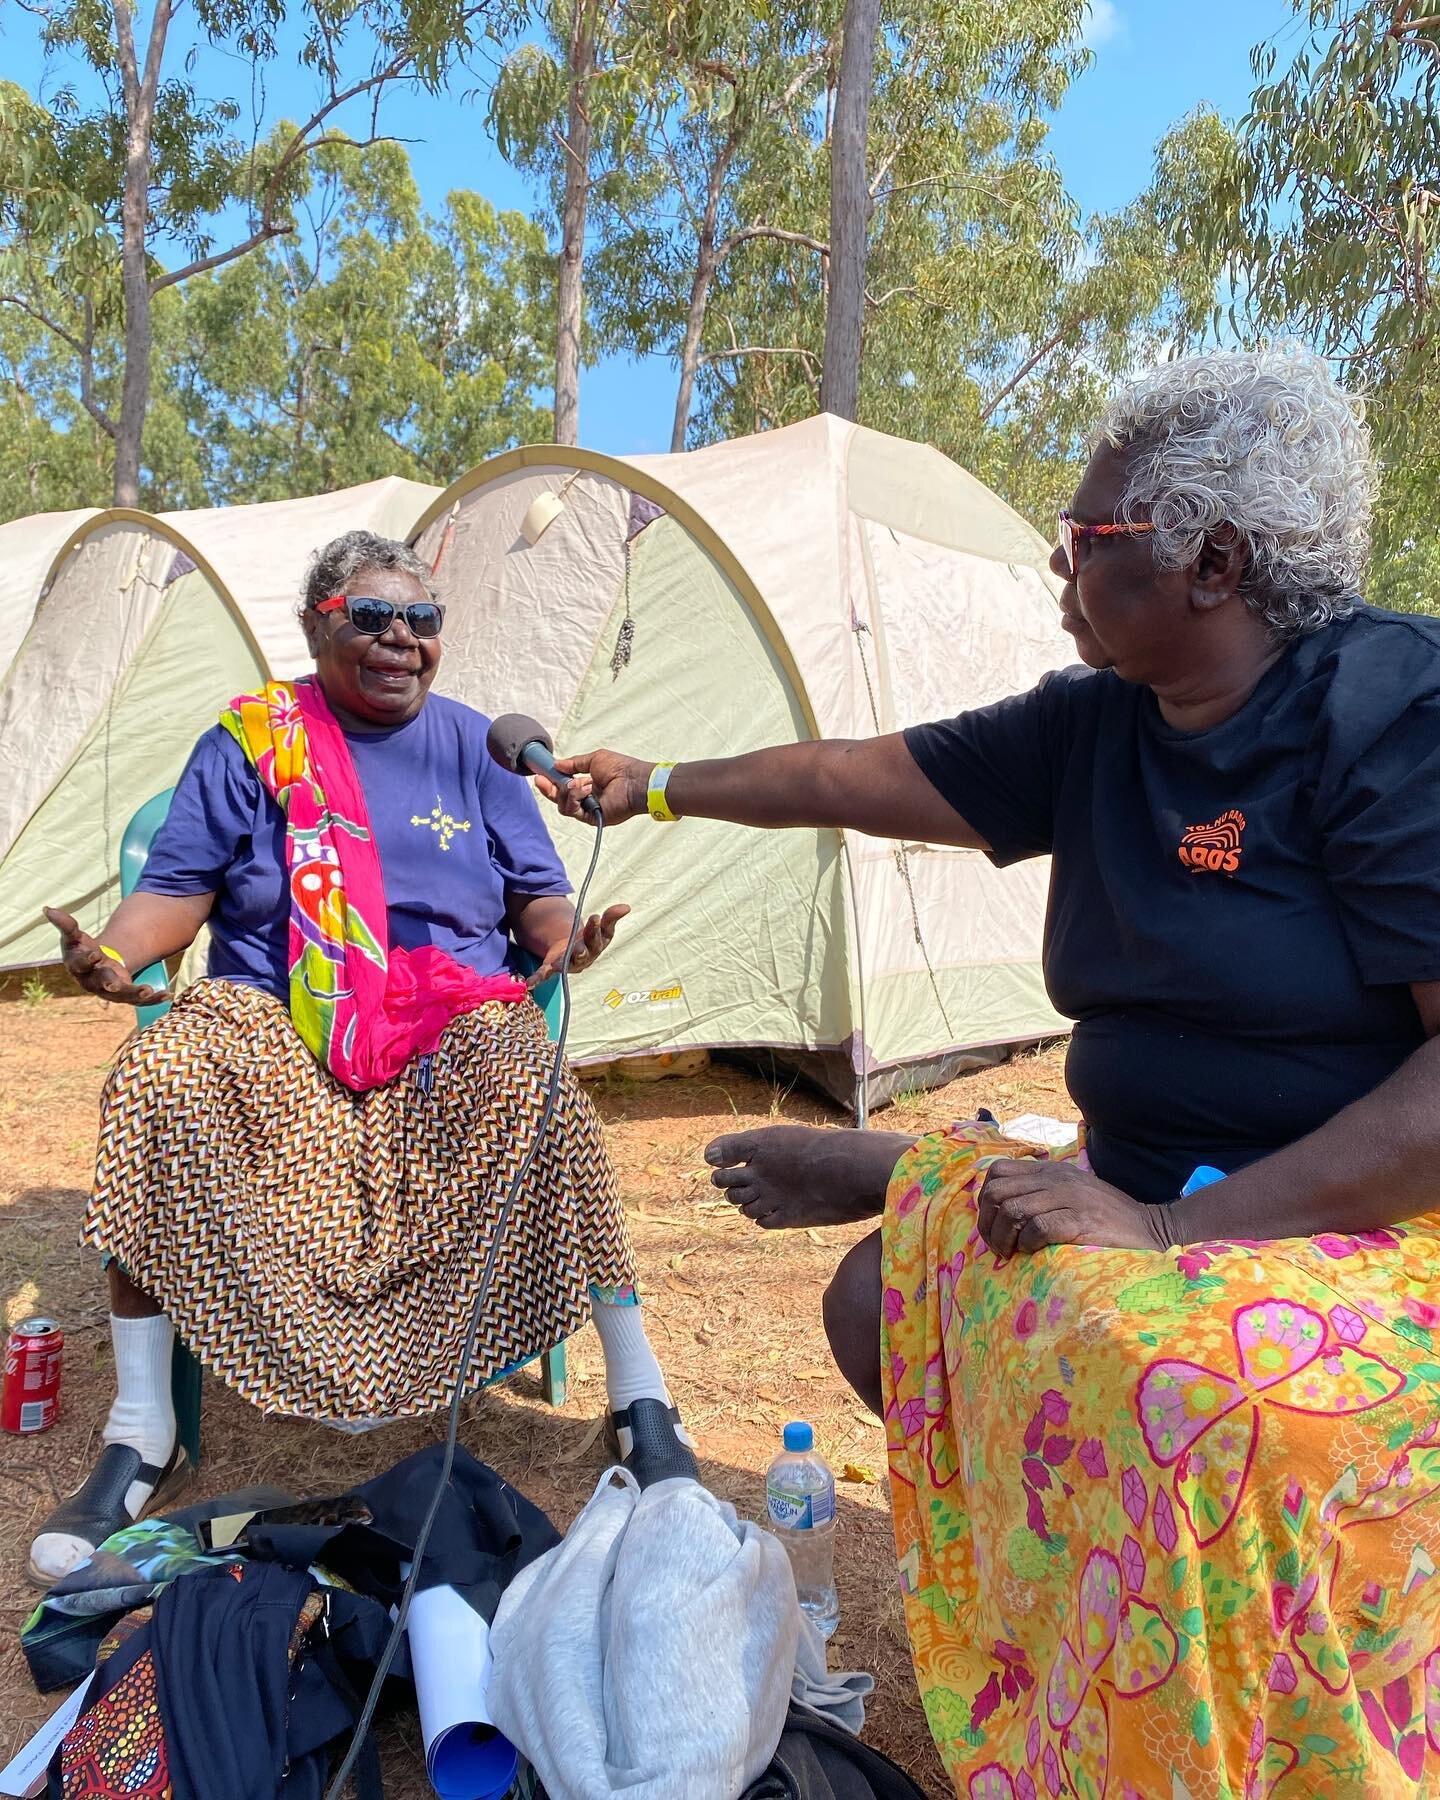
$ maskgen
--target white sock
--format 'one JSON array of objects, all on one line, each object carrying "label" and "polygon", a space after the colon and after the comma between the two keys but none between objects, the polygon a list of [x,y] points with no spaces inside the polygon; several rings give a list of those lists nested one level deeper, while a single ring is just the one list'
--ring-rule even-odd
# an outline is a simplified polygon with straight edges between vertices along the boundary
[{"label": "white sock", "polygon": [[641,1398],[656,1398],[670,1404],[671,1400],[660,1366],[646,1335],[641,1309],[638,1304],[615,1304],[593,1300],[592,1315],[603,1348],[607,1393],[611,1411],[623,1411],[634,1401]]},{"label": "white sock", "polygon": [[[125,1444],[138,1450],[146,1462],[163,1468],[175,1444],[176,1428],[170,1385],[171,1358],[174,1336],[173,1324],[164,1314],[136,1320],[110,1315],[118,1392],[102,1434],[104,1442]],[[50,1581],[59,1580],[90,1555],[94,1546],[68,1533],[50,1532],[39,1535],[30,1548],[33,1569]],[[125,1509],[133,1518],[138,1516],[153,1492],[149,1482],[132,1481],[124,1498]]]},{"label": "white sock", "polygon": [[[163,1468],[175,1446],[176,1424],[171,1393],[171,1365],[174,1337],[173,1323],[163,1313],[147,1318],[122,1318],[111,1314],[111,1328],[118,1389],[102,1434],[104,1443],[129,1445],[140,1452],[145,1462]],[[138,1480],[130,1485],[125,1498],[126,1510],[136,1517],[150,1496],[150,1485]]]}]

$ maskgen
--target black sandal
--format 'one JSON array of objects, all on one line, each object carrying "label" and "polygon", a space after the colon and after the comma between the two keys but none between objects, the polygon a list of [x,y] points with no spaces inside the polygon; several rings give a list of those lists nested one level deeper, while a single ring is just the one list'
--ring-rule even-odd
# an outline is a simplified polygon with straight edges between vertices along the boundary
[{"label": "black sandal", "polygon": [[[654,1398],[641,1398],[622,1411],[613,1412],[609,1419],[611,1442],[624,1467],[633,1474],[642,1490],[662,1480],[683,1476],[700,1483],[699,1465],[692,1449],[680,1436],[681,1421],[678,1409]],[[625,1436],[630,1439],[627,1450]]]},{"label": "black sandal", "polygon": [[[31,1541],[50,1533],[62,1533],[89,1544],[92,1551],[116,1532],[154,1511],[165,1495],[182,1481],[187,1463],[184,1447],[178,1441],[164,1467],[145,1462],[139,1450],[125,1444],[107,1444],[84,1483],[49,1514]],[[125,1508],[124,1499],[130,1487],[136,1480],[150,1484],[151,1491],[139,1514],[132,1517]],[[28,1568],[29,1583],[49,1590],[61,1577],[49,1576],[36,1567],[32,1556]]]}]

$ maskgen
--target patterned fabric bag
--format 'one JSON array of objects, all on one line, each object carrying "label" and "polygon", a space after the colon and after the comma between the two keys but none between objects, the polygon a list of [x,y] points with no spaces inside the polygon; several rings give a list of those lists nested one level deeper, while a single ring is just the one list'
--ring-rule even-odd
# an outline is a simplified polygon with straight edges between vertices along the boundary
[{"label": "patterned fabric bag", "polygon": [[[165,1589],[154,1605],[128,1615],[102,1643],[90,1703],[63,1740],[50,1767],[49,1793],[56,1800],[198,1800],[223,1793],[227,1800],[263,1800],[308,1794],[315,1784],[302,1765],[290,1783],[290,1715],[303,1690],[298,1683],[291,1701],[292,1670],[327,1608],[327,1597],[307,1574],[234,1560],[222,1566],[192,1573]],[[372,1783],[362,1800],[380,1792]]]}]

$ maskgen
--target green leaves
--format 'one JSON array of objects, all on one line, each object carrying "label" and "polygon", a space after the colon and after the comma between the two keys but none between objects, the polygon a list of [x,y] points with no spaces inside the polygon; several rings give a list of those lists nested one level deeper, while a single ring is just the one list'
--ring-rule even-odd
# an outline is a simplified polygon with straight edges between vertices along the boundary
[{"label": "green leaves", "polygon": [[[1089,427],[1111,380],[1148,355],[1202,333],[1215,310],[1217,263],[1209,248],[1179,232],[1234,146],[1218,119],[1190,120],[1162,144],[1152,190],[1114,218],[1082,221],[1046,148],[1047,117],[1086,58],[1077,47],[1082,5],[1001,0],[986,9],[909,0],[888,7],[878,59],[868,155],[872,178],[861,420],[939,445],[1044,527],[1073,484]],[[830,119],[839,0],[808,6],[699,0],[687,8],[644,4],[612,12],[601,65],[626,71],[643,97],[630,138],[597,154],[590,199],[586,268],[588,347],[695,356],[690,443],[786,423],[815,411],[824,337]],[[552,5],[548,48],[524,53],[496,120],[517,163],[554,181],[569,7]]]},{"label": "green leaves", "polygon": [[457,191],[438,220],[423,216],[403,149],[387,144],[328,172],[315,211],[333,222],[307,245],[268,250],[245,266],[193,284],[188,309],[195,361],[206,377],[201,393],[214,487],[247,497],[323,489],[397,472],[442,483],[507,444],[546,437],[550,415],[533,397],[547,379],[550,355],[552,270],[541,230],[515,213],[500,214],[478,194]]},{"label": "green leaves", "polygon": [[[279,54],[279,27],[289,19],[301,36],[300,61],[319,75],[316,109],[307,120],[238,129],[242,109],[231,97],[201,94],[188,78],[198,44],[192,41],[183,79],[172,68],[184,49],[167,40],[167,15],[89,0],[53,0],[44,34],[49,48],[79,53],[104,75],[99,103],[83,106],[64,88],[49,111],[9,85],[0,88],[0,306],[42,328],[55,359],[70,357],[85,416],[115,447],[115,496],[128,502],[140,498],[142,433],[161,443],[153,407],[147,422],[158,303],[169,286],[257,253],[259,247],[291,236],[311,182],[311,160],[358,155],[381,140],[376,117],[387,86],[406,81],[437,90],[451,68],[482,37],[514,25],[521,10],[509,0],[288,0],[194,0],[199,34],[251,67],[251,92],[264,94],[263,65]],[[29,490],[43,485],[37,469],[56,460],[59,414],[46,425],[31,411],[26,434],[52,432],[41,458],[28,463]],[[363,106],[372,120],[372,136],[355,140],[344,126]],[[113,391],[117,348],[121,370],[146,372],[125,386],[118,412]],[[116,269],[118,250],[130,272],[124,304]],[[22,376],[14,363],[7,371],[19,406]],[[189,393],[204,392],[204,379],[191,378]]]},{"label": "green leaves", "polygon": [[519,46],[506,60],[492,91],[488,119],[503,157],[523,168],[550,157],[553,152],[552,128],[557,128],[565,107],[567,86],[563,64],[550,50],[536,43]]},{"label": "green leaves", "polygon": [[[309,214],[325,224],[156,296],[152,398],[146,423],[145,503],[156,509],[284,497],[400,473],[441,483],[511,442],[543,440],[550,433],[550,411],[536,397],[547,386],[551,353],[553,268],[540,227],[465,190],[452,194],[438,219],[424,215],[404,148],[382,143],[360,153],[330,149],[316,156]],[[78,402],[76,359],[69,347],[15,309],[0,307],[0,517],[107,500],[112,447]],[[124,359],[112,324],[97,345],[97,399],[116,407]]]},{"label": "green leaves", "polygon": [[1433,611],[1440,584],[1440,540],[1429,499],[1440,458],[1434,401],[1440,380],[1439,196],[1436,187],[1440,31],[1417,10],[1420,29],[1393,28],[1392,9],[1354,0],[1293,0],[1306,31],[1287,64],[1275,46],[1296,40],[1281,32],[1252,60],[1258,84],[1229,165],[1216,169],[1211,204],[1196,215],[1196,233],[1226,265],[1236,301],[1231,327],[1242,339],[1297,335],[1336,359],[1344,380],[1363,393],[1384,472],[1376,519],[1376,553],[1367,596],[1382,605]]},{"label": "green leaves", "polygon": [[1179,1272],[1173,1271],[1130,1284],[1117,1295],[1115,1303],[1119,1312],[1141,1314],[1164,1311],[1183,1303],[1189,1288],[1187,1278]]}]

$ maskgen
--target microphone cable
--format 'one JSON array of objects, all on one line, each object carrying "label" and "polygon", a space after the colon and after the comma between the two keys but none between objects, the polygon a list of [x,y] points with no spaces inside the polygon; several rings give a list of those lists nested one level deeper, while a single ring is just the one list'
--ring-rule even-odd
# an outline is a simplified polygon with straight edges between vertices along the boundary
[{"label": "microphone cable", "polygon": [[471,1312],[449,1409],[442,1468],[411,1555],[411,1568],[403,1588],[396,1617],[373,1676],[344,1759],[325,1792],[325,1800],[340,1800],[369,1734],[383,1685],[389,1674],[405,1630],[411,1602],[421,1574],[429,1538],[451,1476],[458,1439],[459,1419],[479,1330],[502,1239],[521,1188],[534,1163],[551,1120],[558,1095],[571,1016],[569,962],[582,925],[586,900],[598,864],[604,824],[593,812],[595,841],[587,871],[580,885],[560,976],[562,1000],[561,1021],[548,1085],[532,1141],[511,1182],[498,1215]]}]

